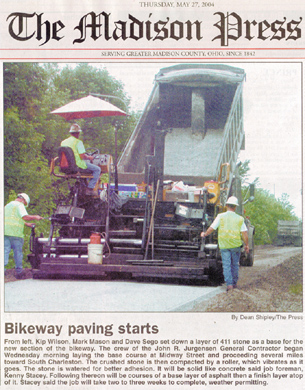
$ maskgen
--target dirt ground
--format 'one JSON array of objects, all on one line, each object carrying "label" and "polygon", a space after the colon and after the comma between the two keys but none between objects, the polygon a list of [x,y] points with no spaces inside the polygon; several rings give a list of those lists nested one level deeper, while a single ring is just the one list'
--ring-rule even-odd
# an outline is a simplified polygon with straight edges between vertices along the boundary
[{"label": "dirt ground", "polygon": [[[261,248],[261,255],[257,261],[255,258],[253,267],[241,267],[238,288],[227,293],[225,292],[218,295],[208,302],[198,304],[193,311],[198,312],[297,312],[301,312],[303,303],[302,298],[303,270],[301,253],[289,256],[289,251],[286,255],[287,259],[276,265],[276,263],[281,261],[280,257],[285,255],[279,253],[274,247]],[[291,254],[295,253],[291,250]]]},{"label": "dirt ground", "polygon": [[[5,275],[5,283],[10,282],[18,281],[18,279],[16,279],[14,275],[15,275],[15,270],[13,269],[7,269]],[[32,278],[32,270],[29,268],[25,268],[24,271],[25,277],[22,278],[24,279],[28,279]]]}]

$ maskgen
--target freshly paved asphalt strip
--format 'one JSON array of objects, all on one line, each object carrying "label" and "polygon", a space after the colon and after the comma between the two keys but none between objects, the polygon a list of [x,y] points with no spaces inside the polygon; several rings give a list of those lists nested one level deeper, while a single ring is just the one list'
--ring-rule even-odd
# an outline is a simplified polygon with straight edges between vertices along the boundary
[{"label": "freshly paved asphalt strip", "polygon": [[224,291],[225,287],[191,286],[147,283],[137,283],[122,281],[80,281],[28,279],[16,282],[5,283],[5,312],[12,312],[174,312],[189,311],[194,304],[209,299],[219,293]]}]

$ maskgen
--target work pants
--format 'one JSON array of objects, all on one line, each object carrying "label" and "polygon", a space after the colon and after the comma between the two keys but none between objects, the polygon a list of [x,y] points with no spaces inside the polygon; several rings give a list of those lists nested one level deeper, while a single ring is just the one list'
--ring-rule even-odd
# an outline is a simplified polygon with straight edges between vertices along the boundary
[{"label": "work pants", "polygon": [[5,267],[8,264],[10,251],[13,250],[15,263],[16,273],[21,272],[23,268],[22,263],[23,257],[23,253],[22,251],[23,247],[24,239],[20,237],[8,236],[4,236],[4,263]]},{"label": "work pants", "polygon": [[235,286],[237,284],[239,273],[239,262],[241,253],[241,249],[239,246],[238,248],[224,249],[220,249],[222,259],[223,271],[224,278],[227,285]]},{"label": "work pants", "polygon": [[93,189],[95,186],[99,178],[101,172],[101,168],[98,166],[94,164],[93,164],[87,160],[86,159],[87,170],[88,168],[91,172],[92,170],[93,178],[89,181],[88,188]]}]

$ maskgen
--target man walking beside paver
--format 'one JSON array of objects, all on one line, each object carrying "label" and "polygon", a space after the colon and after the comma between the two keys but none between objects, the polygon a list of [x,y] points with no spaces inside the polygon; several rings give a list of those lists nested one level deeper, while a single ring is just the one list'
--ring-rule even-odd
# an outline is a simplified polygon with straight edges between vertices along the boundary
[{"label": "man walking beside paver", "polygon": [[238,205],[238,199],[232,195],[226,202],[227,212],[218,214],[218,215],[206,232],[201,232],[201,237],[206,237],[218,228],[218,244],[220,249],[222,260],[224,280],[227,286],[227,291],[231,291],[232,289],[237,287],[237,283],[239,274],[239,265],[242,243],[244,240],[246,253],[249,253],[248,236],[247,228],[244,221],[244,218],[235,213],[236,208]]},{"label": "man walking beside paver", "polygon": [[43,217],[36,215],[29,215],[26,210],[26,207],[30,204],[30,199],[28,195],[24,193],[20,193],[15,200],[9,203],[5,206],[4,216],[5,220],[4,237],[4,265],[8,265],[10,251],[13,250],[15,263],[15,276],[17,279],[21,279],[25,277],[22,264],[23,257],[24,229],[24,225],[29,226],[32,225],[26,221],[39,220],[43,219]]}]

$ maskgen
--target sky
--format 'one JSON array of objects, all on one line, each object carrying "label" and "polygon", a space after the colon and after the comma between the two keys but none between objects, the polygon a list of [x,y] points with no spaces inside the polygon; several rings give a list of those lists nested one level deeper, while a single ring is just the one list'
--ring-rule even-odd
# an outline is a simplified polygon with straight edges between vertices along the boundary
[{"label": "sky", "polygon": [[[240,154],[240,161],[250,160],[250,181],[259,178],[259,187],[267,190],[277,198],[285,193],[289,195],[289,201],[294,207],[294,212],[298,217],[302,218],[302,115],[301,64],[294,62],[266,62],[244,63],[243,62],[227,64],[245,69],[246,79],[243,90],[244,102],[244,112],[245,148]],[[107,63],[98,66],[106,68],[110,74],[121,81],[125,85],[125,90],[130,97],[132,110],[143,110],[153,87],[154,78],[160,68],[172,65],[174,63],[144,63],[140,64],[126,63]]]}]

